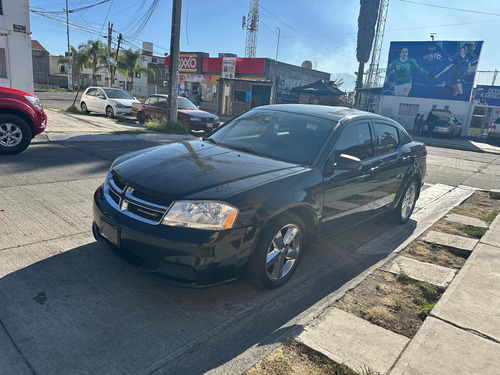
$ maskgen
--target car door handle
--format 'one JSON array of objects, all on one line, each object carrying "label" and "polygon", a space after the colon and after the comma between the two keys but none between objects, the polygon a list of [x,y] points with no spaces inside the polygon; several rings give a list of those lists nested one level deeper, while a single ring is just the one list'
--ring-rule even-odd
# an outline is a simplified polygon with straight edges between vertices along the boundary
[{"label": "car door handle", "polygon": [[402,157],[402,161],[406,161],[412,158],[412,156],[410,155],[406,156],[404,156]]},{"label": "car door handle", "polygon": [[373,166],[375,167],[371,167],[369,170],[370,172],[374,172],[378,170],[379,168],[379,166]]}]

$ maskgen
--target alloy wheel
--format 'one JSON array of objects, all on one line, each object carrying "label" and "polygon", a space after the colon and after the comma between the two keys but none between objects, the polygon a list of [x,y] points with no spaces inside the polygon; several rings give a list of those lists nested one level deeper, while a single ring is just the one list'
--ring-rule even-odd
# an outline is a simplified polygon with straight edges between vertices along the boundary
[{"label": "alloy wheel", "polygon": [[293,224],[287,224],[280,229],[275,235],[267,251],[266,264],[266,272],[269,279],[276,282],[286,277],[293,268],[298,258],[302,239],[302,234],[299,227]]},{"label": "alloy wheel", "polygon": [[14,147],[18,145],[21,141],[23,136],[22,131],[16,124],[10,123],[4,123],[0,125],[0,145],[4,147]]},{"label": "alloy wheel", "polygon": [[416,193],[417,189],[415,181],[412,181],[406,190],[403,199],[401,206],[401,217],[404,221],[405,220],[410,216],[413,210],[415,204],[416,198]]}]

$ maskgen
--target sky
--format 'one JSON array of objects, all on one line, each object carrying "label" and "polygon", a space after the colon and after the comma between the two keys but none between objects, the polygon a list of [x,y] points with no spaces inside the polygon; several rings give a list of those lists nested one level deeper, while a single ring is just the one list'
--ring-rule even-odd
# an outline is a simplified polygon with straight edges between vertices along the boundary
[{"label": "sky", "polygon": [[[279,61],[299,65],[305,60],[311,60],[315,69],[331,73],[332,78],[344,78],[343,90],[352,90],[358,64],[356,56],[357,21],[359,10],[359,0],[260,0],[256,56],[275,59],[277,53]],[[389,5],[380,61],[380,67],[386,67],[390,41],[411,41],[430,40],[430,33],[436,33],[435,40],[484,41],[478,71],[500,70],[500,60],[497,56],[500,46],[498,35],[500,28],[500,0],[394,0],[389,0]],[[155,54],[161,56],[169,52],[172,0],[68,0],[68,8],[72,10],[98,4],[92,7],[70,13],[70,44],[75,46],[88,40],[100,38],[104,43],[108,20],[113,24],[113,48],[119,32],[124,35],[124,48],[141,49],[142,41],[153,42]],[[180,51],[207,52],[215,58],[219,52],[229,52],[244,57],[246,32],[242,27],[242,16],[248,16],[250,0],[183,0]],[[52,55],[60,55],[67,51],[67,40],[64,9],[66,0],[30,0],[32,38],[39,41]],[[479,84],[491,84],[493,74],[479,73]],[[148,10],[155,4],[155,8],[147,22]],[[32,12],[56,12],[43,14],[56,20]]]}]

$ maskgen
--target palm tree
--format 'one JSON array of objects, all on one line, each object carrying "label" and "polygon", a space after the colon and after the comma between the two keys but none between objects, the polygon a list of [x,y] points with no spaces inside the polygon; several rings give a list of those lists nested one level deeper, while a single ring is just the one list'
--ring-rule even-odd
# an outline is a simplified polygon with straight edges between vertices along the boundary
[{"label": "palm tree", "polygon": [[97,84],[97,72],[105,66],[106,57],[107,53],[104,45],[101,41],[97,40],[88,40],[87,43],[83,43],[78,46],[79,50],[85,55],[85,59],[84,66],[92,70],[93,85],[96,86]]},{"label": "palm tree", "polygon": [[125,75],[130,81],[131,86],[133,90],[133,84],[135,73],[144,73],[153,78],[155,74],[154,70],[149,67],[144,67],[139,64],[139,59],[142,53],[138,50],[135,51],[131,49],[122,51],[124,52],[119,56],[117,64],[117,69]]},{"label": "palm tree", "polygon": [[377,21],[380,3],[380,0],[360,0],[360,10],[358,20],[358,28],[357,43],[356,56],[359,63],[358,73],[357,74],[356,89],[362,88],[363,84],[363,80],[364,66],[369,60],[375,33],[375,29]]},{"label": "palm tree", "polygon": [[[72,46],[70,46],[71,54],[71,62],[73,67],[75,67],[78,73],[78,77],[80,77],[86,61],[87,59],[86,54],[82,51],[78,49],[78,50]],[[61,64],[68,64],[69,60],[68,61],[68,57],[62,57],[57,61]],[[75,72],[73,72],[73,77],[75,77]]]}]

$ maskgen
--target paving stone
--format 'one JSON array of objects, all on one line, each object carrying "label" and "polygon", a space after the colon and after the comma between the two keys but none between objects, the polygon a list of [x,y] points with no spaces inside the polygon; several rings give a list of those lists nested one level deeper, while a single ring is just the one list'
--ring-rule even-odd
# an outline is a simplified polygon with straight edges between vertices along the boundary
[{"label": "paving stone", "polygon": [[445,216],[445,220],[449,221],[466,225],[469,225],[484,228],[488,228],[488,223],[480,219],[458,214],[449,214]]},{"label": "paving stone", "polygon": [[500,215],[497,215],[497,216],[493,222],[491,223],[490,228],[485,234],[480,241],[482,243],[488,244],[494,246],[500,247]]},{"label": "paving stone", "polygon": [[355,370],[360,372],[369,368],[375,372],[385,374],[391,367],[408,342],[408,338],[372,324],[362,319],[341,310],[334,308],[324,313],[311,325],[306,326],[304,330],[296,339],[305,345],[327,356],[338,363],[342,363]]},{"label": "paving stone", "polygon": [[472,251],[476,245],[479,241],[479,240],[445,233],[433,231],[428,231],[423,235],[421,239],[427,242],[431,243],[435,243],[444,246],[450,247],[461,250],[468,251]]},{"label": "paving stone", "polygon": [[399,274],[404,273],[413,279],[430,283],[434,285],[445,287],[450,284],[456,274],[456,270],[428,263],[422,262],[402,256],[399,256],[387,265],[383,267],[384,270],[395,274]]},{"label": "paving stone", "polygon": [[500,346],[499,344],[453,326],[435,318],[428,317],[419,331],[410,343],[389,374],[394,375],[467,375],[473,374],[482,375],[498,375],[499,371]]}]

